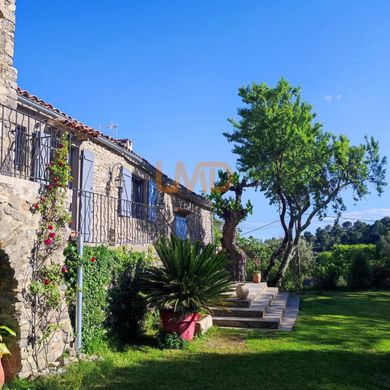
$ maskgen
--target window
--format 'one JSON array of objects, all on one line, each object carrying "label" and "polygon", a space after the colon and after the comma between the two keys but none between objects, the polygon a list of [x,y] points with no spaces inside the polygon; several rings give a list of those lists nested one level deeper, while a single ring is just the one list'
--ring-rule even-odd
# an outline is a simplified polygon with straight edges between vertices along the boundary
[{"label": "window", "polygon": [[27,131],[26,127],[20,125],[16,125],[15,134],[15,168],[20,171],[24,171],[25,168],[27,163],[26,158],[26,152],[28,147],[27,142]]},{"label": "window", "polygon": [[177,214],[175,218],[175,232],[176,236],[183,240],[187,239],[187,220],[186,216],[178,214]]},{"label": "window", "polygon": [[132,176],[132,217],[139,219],[146,219],[146,211],[144,191],[144,181],[136,176]]}]

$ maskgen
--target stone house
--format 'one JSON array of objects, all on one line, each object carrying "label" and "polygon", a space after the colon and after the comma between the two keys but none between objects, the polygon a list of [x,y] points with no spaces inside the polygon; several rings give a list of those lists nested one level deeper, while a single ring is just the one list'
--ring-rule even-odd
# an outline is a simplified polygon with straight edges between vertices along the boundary
[{"label": "stone house", "polygon": [[[31,213],[31,206],[38,200],[40,187],[48,182],[47,167],[50,163],[60,136],[65,133],[69,140],[69,161],[73,179],[69,184],[68,193],[69,209],[72,214],[72,224],[63,236],[68,237],[71,230],[79,231],[86,245],[125,245],[138,250],[145,250],[162,235],[174,234],[205,244],[213,241],[212,214],[208,201],[158,171],[153,165],[133,151],[131,140],[113,139],[67,115],[51,105],[17,86],[17,73],[13,66],[15,19],[15,0],[0,0],[0,233],[0,324],[8,325],[17,332],[17,339],[6,339],[12,353],[13,370],[24,376],[51,364],[72,344],[73,336],[69,317],[64,298],[60,330],[54,333],[45,351],[36,351],[30,341],[35,330],[31,319],[31,308],[26,300],[26,290],[31,282],[31,257],[39,224],[39,216]],[[67,242],[66,238],[51,260],[59,263],[63,262],[62,251]]]}]

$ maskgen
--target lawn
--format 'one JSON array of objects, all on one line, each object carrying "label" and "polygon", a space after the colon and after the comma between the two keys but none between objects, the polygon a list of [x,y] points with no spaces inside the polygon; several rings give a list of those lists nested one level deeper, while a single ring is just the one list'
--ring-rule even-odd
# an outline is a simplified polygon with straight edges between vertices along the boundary
[{"label": "lawn", "polygon": [[151,389],[224,389],[325,389],[390,389],[390,292],[343,292],[320,295],[307,295],[303,297],[300,316],[295,331],[290,333],[249,331],[233,329],[212,329],[208,335],[195,341],[188,350],[160,350],[152,346],[142,345],[130,348],[124,352],[104,351],[104,361],[89,363],[85,362],[72,366],[62,377],[53,377],[35,385],[40,389],[121,389],[126,390]]}]

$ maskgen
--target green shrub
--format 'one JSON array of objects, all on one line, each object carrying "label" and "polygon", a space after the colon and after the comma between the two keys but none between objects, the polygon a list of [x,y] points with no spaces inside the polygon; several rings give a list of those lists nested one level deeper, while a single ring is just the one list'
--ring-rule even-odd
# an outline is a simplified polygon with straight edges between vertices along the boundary
[{"label": "green shrub", "polygon": [[331,252],[321,252],[317,257],[317,264],[315,268],[314,275],[315,283],[318,288],[323,289],[334,289],[337,287],[337,283],[340,276],[340,267],[335,263],[333,253]]},{"label": "green shrub", "polygon": [[158,344],[161,349],[184,349],[188,347],[189,343],[188,341],[183,339],[178,335],[175,333],[170,333],[160,332],[157,337]]},{"label": "green shrub", "polygon": [[369,262],[367,256],[364,252],[360,252],[355,255],[350,269],[349,280],[349,286],[353,288],[360,289],[364,289],[370,287],[371,281],[371,272]]},{"label": "green shrub", "polygon": [[[335,245],[331,251],[319,253],[316,260],[316,265],[313,272],[314,279],[317,287],[321,289],[334,289],[345,286],[345,280],[349,287],[358,288],[368,288],[370,285],[370,280],[365,280],[367,275],[370,275],[370,266],[376,257],[377,251],[376,245],[370,244],[359,244],[355,245]],[[365,270],[364,275],[359,276],[359,266]],[[354,265],[354,259],[358,259]],[[366,287],[356,287],[359,285]]]},{"label": "green shrub", "polygon": [[144,253],[132,253],[121,269],[115,270],[111,288],[109,290],[109,301],[110,315],[108,321],[110,331],[110,335],[120,343],[125,344],[141,334],[144,329],[147,307],[146,298],[140,293],[141,285],[142,275],[150,264],[146,259]]},{"label": "green shrub", "polygon": [[371,274],[372,284],[373,288],[382,289],[390,289],[390,266],[387,262],[383,264],[377,263],[372,266]]},{"label": "green shrub", "polygon": [[145,305],[142,309],[142,300],[139,296],[139,275],[152,261],[151,256],[144,253],[133,252],[123,247],[112,249],[105,246],[85,247],[83,259],[79,259],[76,246],[72,244],[65,250],[67,271],[65,276],[68,290],[69,311],[74,324],[75,312],[77,273],[77,266],[81,260],[84,268],[83,289],[83,315],[82,344],[83,350],[88,352],[103,339],[109,337],[111,341],[116,340],[127,340],[132,336],[139,333],[139,328],[142,324],[142,318],[145,312]]}]

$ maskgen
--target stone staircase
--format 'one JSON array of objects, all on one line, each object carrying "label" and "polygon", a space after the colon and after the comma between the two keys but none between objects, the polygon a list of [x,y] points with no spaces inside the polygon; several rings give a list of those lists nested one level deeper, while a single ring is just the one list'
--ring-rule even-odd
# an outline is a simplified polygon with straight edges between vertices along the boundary
[{"label": "stone staircase", "polygon": [[226,297],[220,306],[212,308],[212,312],[213,324],[222,327],[253,328],[288,330],[292,330],[298,314],[299,308],[299,297],[294,296],[290,297],[288,293],[284,292],[279,292],[278,288],[269,287],[264,283],[247,283],[249,290],[248,298],[243,300],[236,297],[235,290],[235,285],[232,291],[226,294]]}]

